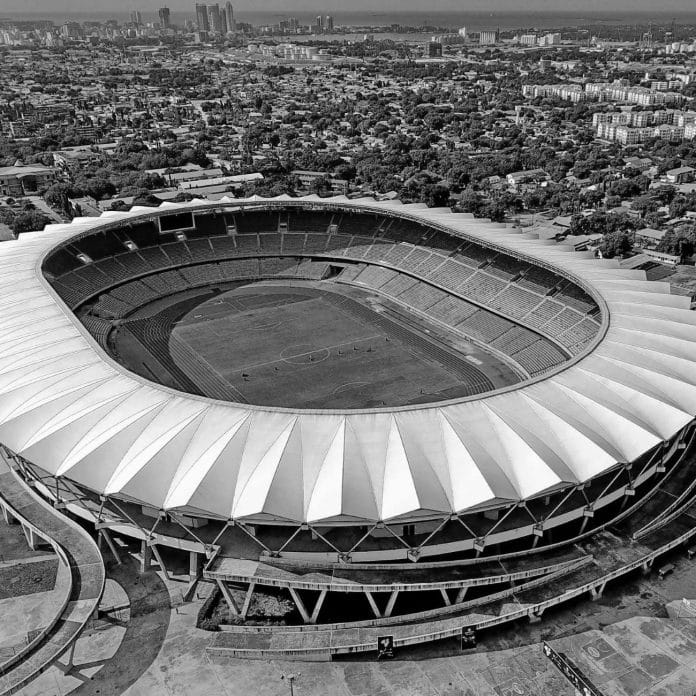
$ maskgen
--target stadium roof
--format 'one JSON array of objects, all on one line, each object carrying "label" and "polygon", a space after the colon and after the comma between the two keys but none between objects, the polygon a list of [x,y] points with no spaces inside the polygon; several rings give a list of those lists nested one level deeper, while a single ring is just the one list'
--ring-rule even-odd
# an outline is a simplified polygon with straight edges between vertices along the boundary
[{"label": "stadium roof", "polygon": [[[382,410],[322,411],[277,409],[221,402],[177,392],[134,375],[110,359],[47,283],[40,270],[43,255],[61,242],[98,226],[156,211],[148,207],[55,225],[0,245],[0,443],[51,474],[65,477],[98,492],[123,497],[160,509],[172,509],[227,519],[321,523],[416,519],[454,513],[525,498],[587,480],[622,463],[629,462],[678,433],[696,414],[696,313],[689,311],[689,298],[670,295],[668,284],[647,282],[642,271],[621,269],[616,261],[594,259],[565,247],[443,209],[340,197],[323,202],[412,216],[553,267],[585,284],[603,304],[606,331],[590,351],[545,378],[468,400]],[[244,204],[244,200],[194,201],[182,204],[163,203],[159,211]],[[300,201],[318,205],[323,201],[313,196]]]}]

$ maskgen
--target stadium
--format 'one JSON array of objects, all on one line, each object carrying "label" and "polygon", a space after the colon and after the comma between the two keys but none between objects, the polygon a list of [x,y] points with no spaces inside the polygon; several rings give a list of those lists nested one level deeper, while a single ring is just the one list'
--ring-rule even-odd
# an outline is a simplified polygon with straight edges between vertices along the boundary
[{"label": "stadium", "polygon": [[[641,509],[668,479],[684,484],[696,408],[696,319],[688,298],[670,294],[669,284],[646,281],[644,274],[562,244],[446,209],[389,201],[307,198],[196,200],[75,219],[0,245],[0,351],[0,441],[5,459],[55,505],[94,526],[115,554],[114,537],[135,539],[165,567],[168,553],[188,553],[192,573],[217,581],[232,610],[245,615],[252,593],[265,586],[289,590],[305,624],[320,622],[333,593],[362,592],[374,622],[432,607],[429,593],[438,590],[447,613],[464,602],[467,588],[488,584],[492,590],[583,564],[567,550]],[[424,605],[398,601],[398,593],[422,594]],[[232,586],[248,590],[243,608],[229,593]],[[510,559],[504,572],[490,573],[491,562]]]}]

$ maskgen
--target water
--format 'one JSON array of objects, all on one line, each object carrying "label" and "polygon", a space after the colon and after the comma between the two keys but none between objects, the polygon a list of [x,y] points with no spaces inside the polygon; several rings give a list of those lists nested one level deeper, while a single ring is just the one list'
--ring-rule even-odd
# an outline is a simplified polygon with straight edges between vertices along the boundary
[{"label": "water", "polygon": [[[526,29],[548,30],[555,28],[602,24],[613,25],[631,25],[652,23],[663,26],[670,23],[674,17],[678,24],[696,24],[696,11],[655,11],[654,12],[618,11],[597,12],[547,11],[509,11],[487,12],[476,11],[444,12],[332,12],[336,26],[389,26],[394,23],[403,26],[432,26],[455,29],[463,26],[474,32],[499,28],[503,30]],[[112,18],[125,23],[129,18],[129,10],[109,12],[86,10],[78,13],[34,12],[5,12],[0,14],[18,20],[30,20],[45,19],[61,25],[64,21],[105,21]],[[292,16],[297,17],[302,25],[311,24],[319,12],[291,12],[248,11],[238,10],[235,14],[237,21],[256,25],[273,24]],[[190,11],[172,11],[172,23],[183,26],[185,20],[195,20],[194,5],[192,1]],[[143,22],[157,21],[156,12],[142,11]],[[129,3],[129,7],[138,7],[136,3]]]}]

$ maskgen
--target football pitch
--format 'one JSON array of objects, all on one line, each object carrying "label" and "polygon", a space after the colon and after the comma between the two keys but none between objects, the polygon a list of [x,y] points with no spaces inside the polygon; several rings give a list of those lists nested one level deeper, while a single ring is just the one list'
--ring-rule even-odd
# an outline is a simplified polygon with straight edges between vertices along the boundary
[{"label": "football pitch", "polygon": [[169,341],[169,352],[176,366],[205,394],[230,393],[240,402],[265,406],[330,409],[394,407],[457,398],[487,391],[495,387],[477,360],[449,348],[411,323],[345,295],[314,289],[269,284],[241,286],[207,301],[190,311],[173,326]]}]

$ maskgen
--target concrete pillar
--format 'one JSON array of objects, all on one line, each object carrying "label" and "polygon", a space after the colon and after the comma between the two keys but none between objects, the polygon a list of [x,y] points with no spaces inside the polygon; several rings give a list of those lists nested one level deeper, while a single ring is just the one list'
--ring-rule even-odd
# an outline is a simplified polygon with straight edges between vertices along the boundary
[{"label": "concrete pillar", "polygon": [[100,549],[101,549],[101,543],[102,539],[106,542],[117,564],[120,565],[122,564],[119,554],[111,536],[108,529],[103,528],[99,530],[98,540]]},{"label": "concrete pillar", "polygon": [[218,579],[217,582],[219,588],[227,604],[230,611],[233,615],[240,615],[240,609],[233,597],[231,593],[229,588],[224,581]]},{"label": "concrete pillar", "polygon": [[3,519],[7,525],[11,525],[16,523],[16,520],[7,507],[2,506]]},{"label": "concrete pillar", "polygon": [[298,592],[295,588],[289,587],[289,591],[295,603],[297,608],[301,615],[304,623],[311,623],[310,618],[311,618]]},{"label": "concrete pillar", "polygon": [[28,545],[32,550],[37,550],[39,543],[39,539],[34,530],[27,526],[21,525]]},{"label": "concrete pillar", "polygon": [[143,573],[147,572],[150,570],[152,562],[152,551],[146,540],[141,540],[141,557],[140,572]]},{"label": "concrete pillar", "polygon": [[363,591],[373,612],[376,618],[382,618],[382,613],[381,613],[371,592],[367,591]]},{"label": "concrete pillar", "polygon": [[605,582],[590,589],[590,593],[591,595],[592,601],[596,601],[602,597],[606,584]]},{"label": "concrete pillar", "polygon": [[390,617],[392,613],[394,606],[400,591],[398,590],[393,590],[389,598],[384,614],[385,617]]},{"label": "concrete pillar", "polygon": [[194,551],[189,551],[189,580],[193,581],[199,578],[201,573],[200,554]]},{"label": "concrete pillar", "polygon": [[529,614],[528,616],[530,625],[531,624],[537,624],[541,622],[541,620],[543,613],[543,608],[542,610],[538,610]]}]

